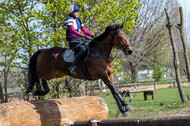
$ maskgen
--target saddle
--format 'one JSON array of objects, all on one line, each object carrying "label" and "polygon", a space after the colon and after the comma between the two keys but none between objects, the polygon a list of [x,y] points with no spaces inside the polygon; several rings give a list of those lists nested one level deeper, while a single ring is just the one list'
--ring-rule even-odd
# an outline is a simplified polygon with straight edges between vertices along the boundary
[{"label": "saddle", "polygon": [[[74,61],[75,57],[75,51],[74,50],[70,50],[69,48],[67,49],[66,50],[62,55],[63,58],[65,62],[72,63]],[[85,55],[82,59],[84,60],[84,62],[87,60],[88,56],[89,53],[87,51]]]},{"label": "saddle", "polygon": [[[84,55],[81,59],[77,64],[77,69],[81,68],[83,75],[87,78],[85,79],[92,80],[88,70],[86,66],[85,62],[88,58],[89,53],[89,49],[87,46],[87,50],[85,56]],[[75,56],[75,51],[71,50],[69,48],[67,49],[66,50],[62,55],[63,58],[65,62],[71,63],[74,62]]]}]

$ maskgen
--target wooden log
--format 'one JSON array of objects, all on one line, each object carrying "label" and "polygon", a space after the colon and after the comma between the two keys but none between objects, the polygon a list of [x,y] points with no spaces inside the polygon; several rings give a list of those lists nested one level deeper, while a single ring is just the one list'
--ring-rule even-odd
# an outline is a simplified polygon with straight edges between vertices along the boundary
[{"label": "wooden log", "polygon": [[0,126],[61,126],[67,126],[72,124],[76,121],[81,121],[95,119],[99,120],[106,119],[107,119],[108,115],[108,108],[105,102],[102,98],[94,96],[85,96],[81,97],[67,98],[62,99],[44,100],[40,100],[28,102],[5,103],[0,104]]},{"label": "wooden log", "polygon": [[99,126],[189,126],[190,124],[190,116],[173,116],[169,117],[162,117],[146,118],[139,118],[123,119],[106,120],[95,121],[91,122],[91,125],[88,123],[91,121],[85,121],[75,122],[74,125],[75,126],[92,126],[93,123],[98,125]]}]

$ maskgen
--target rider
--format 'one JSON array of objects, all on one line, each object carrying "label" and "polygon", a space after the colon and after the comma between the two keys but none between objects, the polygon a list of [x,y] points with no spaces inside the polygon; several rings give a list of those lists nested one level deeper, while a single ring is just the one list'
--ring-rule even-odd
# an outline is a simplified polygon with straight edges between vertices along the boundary
[{"label": "rider", "polygon": [[[84,26],[81,20],[78,16],[79,16],[79,12],[80,10],[78,6],[76,5],[71,5],[69,8],[69,17],[67,17],[64,23],[65,23],[66,31],[66,38],[69,43],[69,48],[75,50],[75,54],[76,54],[74,61],[70,67],[69,68],[70,72],[76,74],[76,65],[81,58],[85,55],[86,47],[82,44],[80,43],[82,42],[81,38],[89,39],[89,37],[87,36],[90,36],[93,38],[94,37],[93,34],[88,31]],[[87,34],[85,35],[84,35],[80,33],[80,31],[81,29],[83,33]]]}]

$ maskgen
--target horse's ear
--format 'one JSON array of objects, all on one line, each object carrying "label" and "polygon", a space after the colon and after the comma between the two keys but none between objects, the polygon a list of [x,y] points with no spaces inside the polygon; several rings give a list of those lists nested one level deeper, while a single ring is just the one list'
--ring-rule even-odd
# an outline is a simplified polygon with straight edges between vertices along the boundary
[{"label": "horse's ear", "polygon": [[122,29],[123,29],[124,23],[121,23],[123,24],[119,27]]},{"label": "horse's ear", "polygon": [[120,28],[120,24],[117,24],[115,29],[118,30]]}]

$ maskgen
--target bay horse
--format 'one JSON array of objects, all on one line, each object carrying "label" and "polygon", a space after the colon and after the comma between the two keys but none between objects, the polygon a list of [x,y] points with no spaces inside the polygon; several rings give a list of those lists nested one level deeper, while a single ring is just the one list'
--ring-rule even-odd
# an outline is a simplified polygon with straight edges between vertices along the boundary
[{"label": "bay horse", "polygon": [[[127,36],[124,32],[123,29],[123,25],[116,24],[106,27],[105,31],[100,35],[91,40],[89,44],[89,54],[88,58],[85,63],[90,75],[92,80],[94,80],[101,79],[109,88],[116,102],[121,113],[125,116],[129,114],[127,111],[131,109],[131,106],[126,103],[126,102],[120,94],[115,86],[113,71],[112,62],[110,61],[110,57],[111,51],[113,47],[116,47],[122,50],[126,55],[131,54],[133,50],[128,41]],[[42,49],[34,53],[30,59],[29,63],[28,76],[28,84],[27,89],[24,94],[27,94],[33,90],[35,83],[36,85],[37,91],[34,92],[34,95],[44,95],[48,93],[49,89],[48,84],[46,80],[50,80],[54,78],[59,78],[67,75],[74,78],[82,79],[87,80],[83,74],[81,69],[77,70],[77,74],[71,74],[68,68],[70,67],[71,63],[65,62],[63,58],[62,59],[62,55],[66,50],[68,48],[54,47],[52,48],[46,49]],[[40,84],[40,79],[41,79],[44,90],[42,90],[42,88]]]}]

